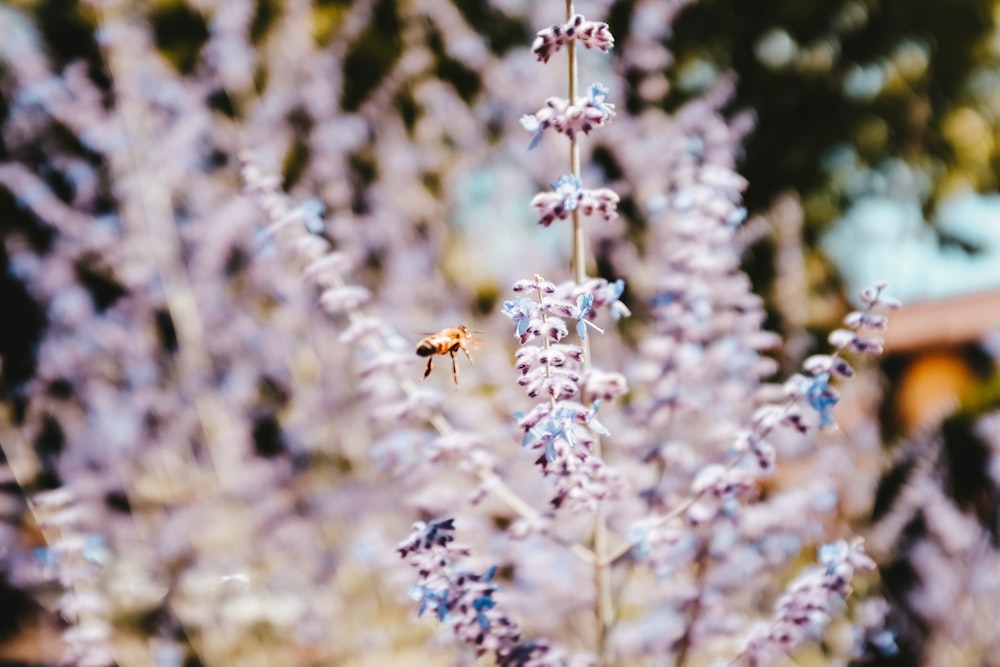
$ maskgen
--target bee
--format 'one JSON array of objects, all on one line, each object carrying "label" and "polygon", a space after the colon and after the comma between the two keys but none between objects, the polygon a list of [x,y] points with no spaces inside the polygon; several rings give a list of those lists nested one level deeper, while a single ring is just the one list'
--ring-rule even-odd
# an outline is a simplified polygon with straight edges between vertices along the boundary
[{"label": "bee", "polygon": [[458,373],[455,353],[461,350],[469,360],[471,364],[475,365],[470,353],[469,348],[473,341],[473,334],[482,332],[469,330],[465,325],[452,328],[447,328],[437,333],[430,334],[418,343],[416,350],[417,356],[428,357],[428,362],[423,378],[428,377],[432,370],[434,355],[442,355],[447,354],[451,356],[454,381],[458,385]]}]

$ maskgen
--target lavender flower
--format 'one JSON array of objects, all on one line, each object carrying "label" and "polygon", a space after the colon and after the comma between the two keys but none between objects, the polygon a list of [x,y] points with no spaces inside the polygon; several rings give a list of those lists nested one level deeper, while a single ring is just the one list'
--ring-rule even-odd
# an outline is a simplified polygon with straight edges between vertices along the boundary
[{"label": "lavender flower", "polygon": [[[749,292],[749,283],[740,275],[731,237],[743,213],[738,205],[741,179],[717,164],[703,174],[700,166],[679,168],[677,194],[664,202],[661,245],[653,244],[664,266],[651,297],[655,331],[643,341],[642,350],[649,355],[649,384],[636,390],[649,401],[645,421],[673,434],[673,442],[653,441],[648,460],[660,466],[659,484],[641,491],[641,497],[661,512],[638,520],[629,532],[632,556],[682,588],[689,585],[705,592],[692,603],[679,595],[666,604],[690,605],[696,610],[681,629],[663,640],[681,663],[696,650],[704,658],[707,645],[698,641],[699,633],[729,622],[724,611],[704,601],[738,594],[752,580],[764,586],[769,570],[752,565],[782,533],[797,541],[802,532],[783,500],[771,497],[756,503],[759,479],[776,471],[781,428],[803,436],[815,430],[801,407],[815,409],[822,427],[833,425],[832,410],[838,396],[829,379],[850,377],[854,371],[840,355],[840,343],[850,346],[855,337],[833,340],[834,354],[814,356],[779,394],[756,384],[775,368],[757,352],[777,344],[777,338],[759,330],[764,318],[760,300]],[[780,563],[794,558],[801,546],[794,541],[781,549]],[[744,576],[727,578],[726,571],[740,571]]]},{"label": "lavender flower", "polygon": [[595,128],[606,125],[615,116],[615,106],[607,101],[609,90],[597,82],[591,86],[587,97],[581,97],[572,102],[564,98],[550,97],[543,108],[534,114],[521,116],[520,123],[525,130],[534,133],[528,149],[534,148],[540,141],[544,130],[551,128],[557,132],[565,135],[572,140],[580,133],[587,135]]},{"label": "lavender flower", "polygon": [[411,596],[420,603],[418,616],[430,609],[440,621],[449,623],[457,637],[475,647],[477,655],[491,654],[504,655],[520,642],[517,624],[499,611],[492,596],[498,588],[492,583],[495,567],[481,575],[457,570],[452,561],[470,554],[468,547],[454,543],[454,523],[453,518],[429,523],[417,522],[409,538],[399,545],[397,551],[419,571],[421,583],[411,586]]},{"label": "lavender flower", "polygon": [[587,48],[595,48],[606,53],[614,46],[614,39],[605,22],[587,21],[583,15],[577,14],[564,24],[558,24],[538,31],[532,47],[532,51],[540,62],[547,63],[550,57],[572,39],[577,39]]},{"label": "lavender flower", "polygon": [[576,330],[578,335],[581,339],[585,339],[586,335],[586,328],[585,323],[589,323],[586,318],[590,313],[592,309],[594,298],[594,294],[585,294],[577,297],[577,312],[575,316],[577,320]]},{"label": "lavender flower", "polygon": [[863,539],[857,538],[849,544],[844,540],[823,546],[819,549],[818,560],[823,567],[809,569],[795,580],[777,602],[774,617],[770,624],[758,628],[751,636],[743,653],[750,665],[772,664],[774,653],[787,654],[806,639],[817,635],[829,620],[835,605],[851,594],[850,581],[857,570],[865,572],[875,570],[875,562],[864,553]]},{"label": "lavender flower", "polygon": [[812,355],[804,361],[802,367],[806,375],[796,374],[789,379],[785,386],[788,396],[795,401],[802,397],[819,416],[820,428],[828,428],[835,425],[832,410],[839,400],[839,392],[829,384],[833,375],[845,379],[853,377],[855,373],[852,367],[841,355],[844,351],[873,355],[881,353],[883,346],[882,337],[875,335],[861,335],[865,329],[880,331],[885,329],[887,320],[884,311],[900,308],[899,300],[883,295],[886,284],[882,283],[862,291],[862,300],[868,304],[865,311],[853,311],[843,318],[847,329],[835,329],[829,336],[829,341],[836,351],[831,355]]},{"label": "lavender flower", "polygon": [[834,424],[831,408],[839,401],[839,394],[829,384],[830,374],[825,372],[815,376],[805,389],[805,397],[811,407],[819,413],[820,423],[820,428],[826,428]]},{"label": "lavender flower", "polygon": [[511,318],[515,323],[515,332],[518,337],[524,336],[530,324],[531,306],[531,301],[522,297],[517,297],[513,300],[504,301],[502,313]]},{"label": "lavender flower", "polygon": [[[515,322],[515,334],[522,345],[517,354],[518,382],[532,398],[547,396],[549,400],[516,417],[524,434],[523,446],[542,451],[537,461],[545,475],[555,479],[556,491],[552,504],[558,508],[568,503],[573,510],[592,509],[596,503],[619,492],[622,480],[589,452],[595,435],[608,435],[607,429],[594,418],[600,399],[610,400],[626,392],[628,387],[620,375],[589,375],[586,381],[580,367],[584,353],[581,347],[561,342],[569,333],[562,317],[575,317],[578,336],[584,338],[586,325],[598,328],[587,319],[592,313],[599,294],[606,299],[620,293],[617,287],[608,288],[607,281],[592,280],[593,291],[577,295],[575,303],[569,301],[569,296],[581,288],[571,284],[556,286],[537,275],[530,281],[519,281],[514,287],[515,292],[535,291],[536,300],[521,296],[505,305],[503,312]],[[586,392],[595,401],[591,409],[572,399]],[[541,339],[542,345],[528,345],[529,341]]]},{"label": "lavender flower", "polygon": [[553,192],[538,193],[530,203],[538,210],[540,226],[547,227],[557,220],[566,220],[573,211],[578,209],[587,216],[597,212],[607,221],[614,220],[617,216],[618,195],[608,188],[602,188],[594,190],[583,189],[579,180],[571,174],[566,174],[552,185]]},{"label": "lavender flower", "polygon": [[587,656],[571,658],[562,651],[555,650],[546,642],[522,642],[517,623],[500,609],[494,596],[499,587],[492,581],[497,570],[493,566],[481,575],[459,569],[458,563],[472,553],[469,548],[454,541],[454,519],[445,519],[426,523],[417,521],[410,536],[398,546],[397,552],[419,571],[420,582],[411,587],[410,596],[419,603],[418,616],[430,611],[440,622],[448,624],[458,639],[474,648],[477,656],[491,654],[500,665],[530,665],[559,667],[571,664],[589,664]]},{"label": "lavender flower", "polygon": [[93,513],[86,510],[82,500],[73,490],[64,487],[38,493],[34,497],[38,525],[49,534],[49,546],[39,552],[38,557],[46,560],[63,590],[58,603],[60,613],[68,625],[62,635],[64,646],[63,663],[91,667],[105,667],[115,664],[115,651],[113,646],[108,600],[101,594],[101,573],[110,558],[103,536],[93,533],[87,534],[81,531],[82,525]]}]

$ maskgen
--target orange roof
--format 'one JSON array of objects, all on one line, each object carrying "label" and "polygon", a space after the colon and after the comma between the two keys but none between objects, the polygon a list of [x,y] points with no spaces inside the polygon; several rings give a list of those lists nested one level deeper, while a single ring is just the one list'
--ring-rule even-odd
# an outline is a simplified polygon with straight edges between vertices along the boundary
[{"label": "orange roof", "polygon": [[978,341],[993,332],[1000,332],[1000,289],[952,298],[906,304],[901,310],[889,313],[888,330],[884,333],[886,353],[910,351],[923,348],[955,346]]}]

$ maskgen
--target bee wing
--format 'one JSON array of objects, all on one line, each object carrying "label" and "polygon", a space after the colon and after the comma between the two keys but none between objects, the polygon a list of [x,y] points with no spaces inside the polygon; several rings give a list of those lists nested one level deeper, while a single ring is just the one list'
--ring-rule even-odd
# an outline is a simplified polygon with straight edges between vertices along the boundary
[{"label": "bee wing", "polygon": [[395,334],[415,343],[429,336],[434,335],[439,332],[433,331],[425,331],[408,328],[395,327]]},{"label": "bee wing", "polygon": [[399,327],[392,326],[385,329],[382,334],[383,342],[392,350],[403,350],[417,345],[424,336],[415,336],[413,332]]}]

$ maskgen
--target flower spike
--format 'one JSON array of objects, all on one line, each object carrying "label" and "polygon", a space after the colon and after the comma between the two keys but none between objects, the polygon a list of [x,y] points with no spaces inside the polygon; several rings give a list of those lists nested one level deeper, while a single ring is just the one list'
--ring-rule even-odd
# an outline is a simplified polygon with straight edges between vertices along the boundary
[{"label": "flower spike", "polygon": [[558,24],[538,31],[532,47],[532,51],[540,62],[547,63],[550,57],[573,39],[577,39],[588,49],[595,48],[606,53],[614,46],[614,38],[609,29],[607,23],[587,20],[583,15],[577,14],[564,24]]}]

